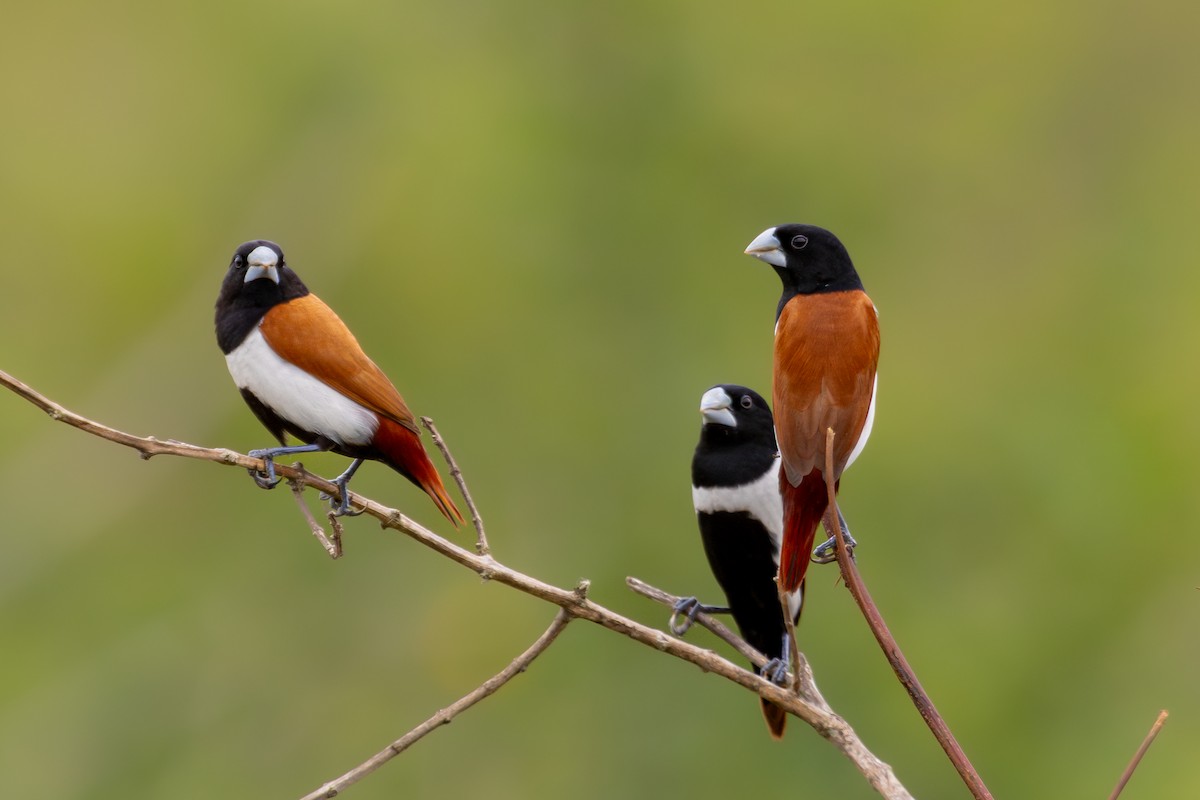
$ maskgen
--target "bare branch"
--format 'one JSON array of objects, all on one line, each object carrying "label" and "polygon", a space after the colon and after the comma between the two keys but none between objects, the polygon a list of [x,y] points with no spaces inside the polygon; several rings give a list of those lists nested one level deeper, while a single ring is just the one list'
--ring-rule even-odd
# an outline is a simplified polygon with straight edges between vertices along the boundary
[{"label": "bare branch", "polygon": [[[714,616],[699,610],[693,620],[727,643],[759,669],[763,668],[769,661],[768,657],[751,646],[740,636]],[[793,667],[788,679],[801,698],[816,707],[832,713],[832,709],[824,699],[816,685],[812,671],[803,653],[797,649],[792,651]],[[681,598],[634,577],[626,577],[626,584],[633,592],[673,609]],[[793,646],[796,641],[793,634]]]},{"label": "bare branch", "polygon": [[[139,437],[101,424],[66,409],[0,369],[0,383],[47,413],[51,418],[99,437],[136,450],[142,458],[147,460],[155,455],[171,455],[208,461],[247,469],[266,470],[263,460],[222,448],[206,448],[174,440],[160,440],[154,437]],[[337,487],[331,482],[297,469],[276,464],[276,473],[290,479],[301,478],[305,484],[326,492],[337,491]]]},{"label": "bare branch", "polygon": [[[714,616],[699,610],[693,620],[727,643],[759,668],[765,666],[769,659],[763,654],[748,644],[745,640]],[[626,577],[626,585],[634,592],[672,609],[681,598],[666,592],[635,577]]]},{"label": "bare branch", "polygon": [[921,685],[879,612],[862,580],[853,557],[849,553],[839,519],[835,487],[833,464],[833,446],[835,434],[832,428],[827,428],[824,472],[828,501],[823,523],[825,527],[837,540],[837,558],[844,581],[860,608],[871,630],[900,681],[906,689],[921,715],[976,800],[992,800],[992,796]]},{"label": "bare branch", "polygon": [[332,532],[331,538],[340,554],[342,551],[342,538],[344,530],[342,524],[341,519],[333,508],[329,508],[326,513],[327,518],[329,521]]},{"label": "bare branch", "polygon": [[[428,548],[486,578],[561,607],[568,616],[586,620],[642,644],[698,666],[703,671],[718,675],[761,695],[806,722],[847,756],[881,796],[903,800],[911,797],[889,767],[868,750],[847,723],[834,712],[807,703],[798,696],[708,650],[696,647],[610,610],[587,599],[586,582],[573,590],[554,586],[499,563],[489,554],[476,554],[445,539],[396,510],[356,494],[351,499],[384,528],[403,533]],[[263,461],[230,450],[205,448],[185,443],[136,436],[100,424],[67,410],[0,370],[0,382],[56,419],[99,437],[137,450],[145,459],[155,455],[173,455],[248,469],[265,469]],[[301,478],[305,485],[334,496],[338,489],[332,482],[293,467],[275,464],[276,473],[286,478]]]},{"label": "bare branch", "polygon": [[1145,738],[1121,776],[1116,786],[1110,796],[1108,800],[1116,800],[1122,792],[1151,745],[1164,725],[1168,715],[1167,710],[1162,710]]},{"label": "bare branch", "polygon": [[[778,600],[780,604],[788,643],[788,657],[793,669],[798,671],[801,655],[796,634],[795,621],[792,615],[788,594],[783,588],[778,573],[775,578]],[[793,680],[791,686],[799,695],[802,690],[801,682]]]},{"label": "bare branch", "polygon": [[443,455],[450,468],[451,474],[459,488],[471,514],[472,523],[477,533],[476,551],[481,555],[486,555],[490,553],[490,548],[486,536],[481,515],[471,496],[463,474],[445,442],[430,417],[420,417],[423,423],[429,431],[432,439]]},{"label": "bare branch", "polygon": [[535,642],[501,671],[452,704],[442,709],[360,765],[305,796],[300,800],[322,800],[335,797],[343,790],[370,774],[428,734],[453,720],[456,716],[497,691],[515,676],[525,671],[532,662],[553,643],[572,618],[565,610],[560,609],[551,624]]},{"label": "bare branch", "polygon": [[[891,768],[868,751],[852,728],[834,712],[818,689],[811,669],[804,655],[798,649],[794,651],[794,672],[790,675],[795,694],[763,679],[763,684],[772,688],[774,693],[758,692],[811,725],[819,734],[832,741],[855,765],[881,795],[888,798],[911,798],[909,794],[892,773]],[[729,644],[760,669],[770,660],[721,622],[701,610],[694,618],[696,622]],[[673,609],[681,598],[673,595],[633,577],[626,577],[626,584],[632,591]],[[797,708],[802,708],[823,720],[833,719],[837,720],[837,730],[826,729],[815,723]],[[775,692],[781,691],[790,702],[782,703],[776,700]]]},{"label": "bare branch", "polygon": [[331,558],[336,559],[342,555],[340,537],[335,527],[335,536],[332,540],[326,534],[304,501],[303,496],[305,485],[303,478],[288,479],[292,493],[315,538],[319,541]]}]

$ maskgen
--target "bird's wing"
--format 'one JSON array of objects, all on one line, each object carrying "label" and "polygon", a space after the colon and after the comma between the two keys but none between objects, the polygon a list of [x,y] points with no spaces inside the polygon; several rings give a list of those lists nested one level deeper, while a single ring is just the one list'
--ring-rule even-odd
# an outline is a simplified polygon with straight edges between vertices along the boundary
[{"label": "bird's wing", "polygon": [[823,470],[826,429],[832,427],[836,434],[834,445],[835,481],[839,478],[865,426],[873,397],[879,350],[879,330],[875,307],[864,292],[859,290],[796,296],[784,306],[776,330],[774,373],[774,409],[778,442],[788,480],[794,487],[815,468]]},{"label": "bird's wing", "polygon": [[414,416],[398,391],[378,366],[366,356],[351,332],[334,312],[315,295],[309,294],[273,307],[263,318],[260,328],[263,337],[278,356],[305,371],[361,405],[415,432],[419,431]]}]

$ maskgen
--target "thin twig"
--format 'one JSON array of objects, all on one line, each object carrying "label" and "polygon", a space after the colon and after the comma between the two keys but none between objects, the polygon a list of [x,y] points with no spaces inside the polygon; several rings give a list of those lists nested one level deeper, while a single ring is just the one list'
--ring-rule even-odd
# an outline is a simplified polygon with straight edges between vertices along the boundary
[{"label": "thin twig", "polygon": [[908,692],[921,715],[976,800],[992,800],[992,796],[917,678],[883,619],[861,578],[856,564],[847,547],[839,519],[836,497],[833,464],[833,446],[835,434],[832,428],[827,428],[824,477],[827,490],[828,503],[823,522],[827,531],[832,533],[837,539],[837,558],[844,581],[860,608],[872,632],[900,681]]},{"label": "thin twig", "polygon": [[363,763],[301,798],[301,800],[323,800],[337,796],[341,791],[365,777],[433,731],[451,722],[456,716],[497,691],[511,679],[525,671],[533,661],[553,643],[572,618],[565,610],[560,609],[551,624],[533,644],[511,662],[507,667],[455,702],[439,711]]},{"label": "thin twig", "polygon": [[[796,634],[795,621],[792,615],[788,593],[783,589],[777,573],[775,580],[778,599],[780,604],[784,622],[788,645],[788,651],[787,655],[792,668],[798,675],[801,654],[799,648]],[[798,695],[802,690],[801,681],[793,681],[791,687]]]},{"label": "thin twig", "polygon": [[329,521],[332,533],[331,538],[340,555],[342,552],[342,540],[344,529],[340,518],[334,509],[327,509],[326,516]]},{"label": "thin twig", "polygon": [[477,533],[476,551],[481,555],[488,555],[490,550],[481,515],[471,496],[463,474],[447,445],[435,426],[432,418],[422,416],[421,420],[429,431],[434,444],[438,447],[450,468],[451,475],[457,484],[470,512],[473,525]]},{"label": "thin twig", "polygon": [[[697,623],[730,645],[753,664],[760,669],[768,663],[769,658],[751,646],[740,636],[714,616],[698,610],[693,619]],[[626,585],[634,592],[672,609],[681,598],[632,576],[626,578]]]},{"label": "thin twig", "polygon": [[[699,610],[693,620],[724,641],[749,660],[757,668],[762,669],[771,659],[751,646],[739,635],[712,615]],[[789,681],[801,698],[817,708],[832,713],[832,709],[817,688],[810,665],[802,652],[797,649],[794,653],[796,660],[789,674]],[[633,592],[673,609],[681,598],[634,577],[626,577],[626,584]]]},{"label": "thin twig", "polygon": [[303,495],[305,486],[302,478],[288,479],[292,493],[315,538],[319,541],[332,559],[340,558],[342,554],[340,538],[336,536],[332,540],[326,534],[304,501]]},{"label": "thin twig", "polygon": [[[428,548],[488,579],[559,606],[572,617],[587,620],[650,648],[662,651],[755,692],[806,722],[850,759],[875,790],[888,799],[904,800],[911,797],[889,767],[866,748],[850,726],[835,713],[814,706],[751,671],[742,668],[708,650],[696,647],[617,613],[588,599],[582,588],[564,589],[547,583],[498,562],[490,555],[476,554],[449,541],[396,510],[357,494],[354,501],[362,506],[363,513],[379,521],[382,527],[400,532]],[[67,410],[0,370],[0,383],[51,415],[55,419],[105,439],[135,449],[144,459],[156,455],[173,455],[248,469],[263,469],[263,460],[225,449],[211,449],[183,443],[136,436],[100,424]],[[306,485],[331,495],[339,490],[331,481],[276,463],[276,473],[286,478],[302,477]]]},{"label": "thin twig", "polygon": [[1108,800],[1116,800],[1120,795],[1163,726],[1168,716],[1168,712],[1164,709],[1159,714],[1147,735],[1122,774],[1116,786],[1110,796]]}]

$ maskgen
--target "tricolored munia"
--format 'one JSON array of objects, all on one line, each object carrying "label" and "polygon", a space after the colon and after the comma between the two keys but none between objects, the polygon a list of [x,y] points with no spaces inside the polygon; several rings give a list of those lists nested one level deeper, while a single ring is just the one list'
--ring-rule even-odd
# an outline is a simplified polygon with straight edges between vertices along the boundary
[{"label": "tricolored munia", "polygon": [[[812,225],[789,224],[766,229],[744,251],[770,264],[782,280],[783,290],[776,312],[773,375],[773,402],[777,438],[782,462],[779,483],[783,499],[784,530],[780,571],[781,587],[793,591],[803,583],[818,526],[828,505],[824,473],[827,428],[835,431],[832,478],[837,490],[843,471],[853,463],[867,442],[874,419],[880,337],[876,307],[865,292],[847,250],[833,233]],[[817,554],[830,552],[830,542],[824,543]]]},{"label": "tricolored munia", "polygon": [[354,459],[347,470],[335,479],[342,498],[334,510],[340,515],[349,512],[348,481],[364,460],[378,460],[395,469],[427,493],[438,508],[456,527],[463,519],[421,443],[415,417],[384,373],[365,355],[352,333],[332,310],[308,289],[286,262],[280,246],[264,239],[242,243],[235,251],[216,302],[216,335],[230,372],[243,397],[258,419],[285,446],[287,433],[305,444],[250,451],[265,461],[265,474],[252,473],[261,487],[270,488],[277,484],[273,460],[279,455],[328,450]]},{"label": "tricolored munia", "polygon": [[[759,394],[743,386],[729,384],[714,386],[703,394],[699,408],[704,420],[692,463],[692,496],[702,540],[711,569],[728,602],[728,607],[745,641],[771,659],[762,673],[778,683],[786,678],[789,643],[776,581],[783,527],[782,504],[778,478],[780,463],[770,407]],[[764,698],[761,706],[771,734],[777,739],[783,737],[787,713]],[[803,586],[789,593],[787,600],[794,623],[799,620]],[[702,606],[689,598],[676,608],[678,612],[694,614],[694,609],[721,610]]]}]

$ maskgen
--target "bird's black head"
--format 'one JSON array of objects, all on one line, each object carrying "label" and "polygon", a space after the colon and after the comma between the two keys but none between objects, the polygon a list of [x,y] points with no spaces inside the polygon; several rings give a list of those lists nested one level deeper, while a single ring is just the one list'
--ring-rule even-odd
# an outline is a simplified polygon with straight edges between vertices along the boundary
[{"label": "bird's black head", "polygon": [[767,229],[750,243],[744,252],[770,264],[781,278],[784,289],[780,310],[786,301],[797,294],[811,294],[862,289],[862,284],[845,247],[837,237],[826,229],[807,224],[786,224]]},{"label": "bird's black head", "polygon": [[701,398],[700,411],[703,417],[702,438],[707,437],[715,441],[740,442],[752,441],[766,444],[775,449],[775,436],[772,413],[766,401],[756,392],[744,386],[729,384],[722,384],[707,390]]},{"label": "bird's black head", "polygon": [[694,486],[715,486],[740,485],[758,478],[771,468],[776,456],[777,448],[772,413],[766,401],[756,392],[741,385],[723,384],[711,388],[702,395],[700,406],[703,422],[700,438],[694,455],[692,469]]},{"label": "bird's black head", "polygon": [[297,275],[288,267],[282,250],[278,244],[265,240],[253,240],[241,244],[233,255],[222,288],[222,297],[245,296],[260,300],[279,298],[276,302],[280,302],[307,294],[307,289]]},{"label": "bird's black head", "polygon": [[308,290],[301,280],[287,265],[281,248],[276,243],[265,240],[253,240],[241,244],[234,253],[222,284],[216,304],[216,319],[218,342],[226,354],[236,347],[273,306],[309,294]]}]

